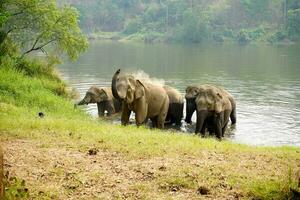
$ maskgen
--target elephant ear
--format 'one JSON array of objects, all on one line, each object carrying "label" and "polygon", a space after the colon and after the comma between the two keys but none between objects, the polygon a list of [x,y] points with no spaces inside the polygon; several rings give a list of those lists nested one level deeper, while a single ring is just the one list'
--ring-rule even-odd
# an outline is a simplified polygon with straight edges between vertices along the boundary
[{"label": "elephant ear", "polygon": [[220,112],[224,111],[224,100],[222,98],[219,98],[215,99],[215,101],[214,107],[216,107],[214,109],[216,113],[220,113]]},{"label": "elephant ear", "polygon": [[91,98],[91,102],[92,100],[95,104],[96,103],[100,102],[101,98],[100,100],[100,93],[101,91],[98,87],[92,86],[89,90],[88,92]]},{"label": "elephant ear", "polygon": [[135,95],[135,99],[138,99],[144,96],[145,94],[145,88],[143,84],[138,80],[136,80],[136,84]]},{"label": "elephant ear", "polygon": [[195,98],[199,95],[200,91],[200,89],[194,86],[188,86],[186,89],[186,93],[185,98]]}]

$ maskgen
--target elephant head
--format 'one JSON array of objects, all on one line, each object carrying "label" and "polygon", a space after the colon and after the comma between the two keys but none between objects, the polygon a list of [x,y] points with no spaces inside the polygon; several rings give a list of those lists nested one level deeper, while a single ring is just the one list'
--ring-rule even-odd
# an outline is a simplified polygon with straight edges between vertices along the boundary
[{"label": "elephant head", "polygon": [[117,82],[118,80],[119,82],[119,78],[121,70],[119,68],[115,73],[112,79],[112,83],[111,87],[112,89],[112,93],[114,97],[114,98],[119,99],[120,99],[119,95],[118,94],[116,86]]},{"label": "elephant head", "polygon": [[98,87],[93,86],[91,87],[90,87],[88,91],[87,90],[85,97],[76,105],[82,105],[92,103],[99,103],[103,101],[108,100],[108,96],[105,90],[103,89],[98,88]]},{"label": "elephant head", "polygon": [[186,116],[185,120],[187,123],[191,123],[191,119],[193,114],[196,109],[196,101],[195,103],[196,98],[198,95],[200,91],[200,89],[198,87],[194,86],[188,86],[186,89],[186,96],[185,94],[186,102]]},{"label": "elephant head", "polygon": [[140,98],[145,95],[145,90],[146,90],[144,86],[140,81],[135,79],[132,75],[122,74],[120,68],[114,75],[112,79],[112,92],[114,97],[120,99],[122,99],[126,101],[126,103],[131,103],[135,100]]},{"label": "elephant head", "polygon": [[224,102],[223,93],[221,89],[208,85],[203,85],[199,86],[188,86],[186,89],[186,96],[185,94],[186,102],[186,117],[185,121],[188,123],[191,123],[191,118],[195,110],[213,110],[217,112],[217,113],[224,109]]}]

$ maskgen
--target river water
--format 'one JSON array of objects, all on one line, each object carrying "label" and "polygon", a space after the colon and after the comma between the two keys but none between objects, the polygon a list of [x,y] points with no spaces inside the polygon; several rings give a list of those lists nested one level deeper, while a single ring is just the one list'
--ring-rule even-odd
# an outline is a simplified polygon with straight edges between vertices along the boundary
[{"label": "river water", "polygon": [[[184,94],[186,86],[193,84],[215,84],[226,88],[235,98],[237,102],[237,126],[228,130],[227,137],[231,140],[241,143],[256,145],[287,145],[300,146],[300,45],[284,45],[280,46],[264,45],[251,45],[241,46],[232,44],[228,45],[208,45],[204,44],[198,45],[145,44],[91,41],[89,50],[75,63],[67,62],[59,67],[65,80],[80,93],[80,97],[83,97],[88,88],[93,85],[101,86],[110,86],[113,73],[119,68],[129,71],[141,70],[153,77],[164,80],[166,84],[173,86]],[[97,116],[96,104],[83,108],[93,116]],[[195,115],[192,119],[195,123]]]}]

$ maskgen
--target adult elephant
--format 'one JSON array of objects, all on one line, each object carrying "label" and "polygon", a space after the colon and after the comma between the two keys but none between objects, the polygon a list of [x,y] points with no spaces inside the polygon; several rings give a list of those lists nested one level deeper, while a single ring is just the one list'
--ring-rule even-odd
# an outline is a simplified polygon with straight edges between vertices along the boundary
[{"label": "adult elephant", "polygon": [[167,93],[167,94],[169,98],[169,106],[168,113],[166,118],[166,122],[171,124],[175,123],[177,127],[181,125],[181,120],[183,117],[184,100],[180,92],[174,88],[166,85],[163,87]]},{"label": "adult elephant", "polygon": [[107,115],[109,116],[112,114],[117,113],[121,111],[121,102],[120,100],[115,98],[112,94],[111,88],[107,87],[108,88],[100,88],[92,85],[86,93],[84,98],[79,102],[75,105],[83,105],[93,103],[97,103],[98,111],[98,116],[104,116],[105,111],[107,111]]},{"label": "adult elephant", "polygon": [[123,125],[127,125],[129,122],[129,118],[132,110],[135,114],[135,117],[137,126],[142,124],[150,118],[153,123],[153,126],[159,128],[164,128],[165,119],[167,115],[169,103],[169,99],[167,94],[165,90],[160,86],[146,82],[142,82],[136,79],[132,76],[128,74],[121,73],[121,69],[117,70],[112,79],[112,92],[114,97],[122,100],[122,110],[121,121]]},{"label": "adult elephant", "polygon": [[195,110],[197,111],[197,117],[196,128],[195,133],[200,133],[204,136],[206,127],[210,133],[214,132],[219,139],[224,135],[230,117],[232,124],[236,124],[236,105],[235,101],[231,95],[225,90],[211,85],[200,85],[198,86],[190,86],[186,88],[186,96],[185,94],[187,104],[186,109],[186,117],[185,121],[190,124],[192,115]]}]

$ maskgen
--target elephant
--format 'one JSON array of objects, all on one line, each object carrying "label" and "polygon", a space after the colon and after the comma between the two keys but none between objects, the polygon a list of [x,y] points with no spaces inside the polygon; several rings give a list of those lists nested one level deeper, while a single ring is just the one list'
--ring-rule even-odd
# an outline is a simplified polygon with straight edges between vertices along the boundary
[{"label": "elephant", "polygon": [[123,74],[119,68],[115,73],[112,79],[112,93],[115,98],[122,100],[122,106],[121,123],[126,126],[129,122],[129,118],[132,111],[135,113],[136,125],[139,126],[144,123],[150,118],[154,127],[159,128],[164,128],[165,120],[168,112],[169,102],[169,98],[166,91],[164,90],[162,86],[156,85],[149,82],[143,81],[136,79],[131,75],[124,73]]},{"label": "elephant", "polygon": [[210,85],[200,85],[198,86],[188,86],[186,89],[186,94],[185,96],[187,104],[186,107],[186,116],[185,121],[190,124],[192,115],[195,110],[197,111],[197,119],[195,132],[196,134],[200,132],[204,136],[206,127],[210,133],[214,132],[219,139],[224,136],[227,126],[230,117],[232,124],[236,124],[236,103],[233,97],[226,90]]},{"label": "elephant", "polygon": [[167,94],[169,98],[169,107],[166,119],[166,123],[167,122],[171,124],[175,123],[176,126],[180,126],[181,124],[181,120],[183,117],[184,100],[180,92],[174,88],[166,85],[163,87],[167,93]]},{"label": "elephant", "polygon": [[120,100],[115,98],[112,94],[111,88],[107,87],[108,88],[100,88],[92,85],[86,93],[85,97],[79,102],[75,105],[81,105],[93,103],[97,103],[98,111],[98,115],[99,117],[104,116],[105,111],[107,111],[107,115],[109,116],[112,114],[117,113],[121,111],[121,102]]}]

